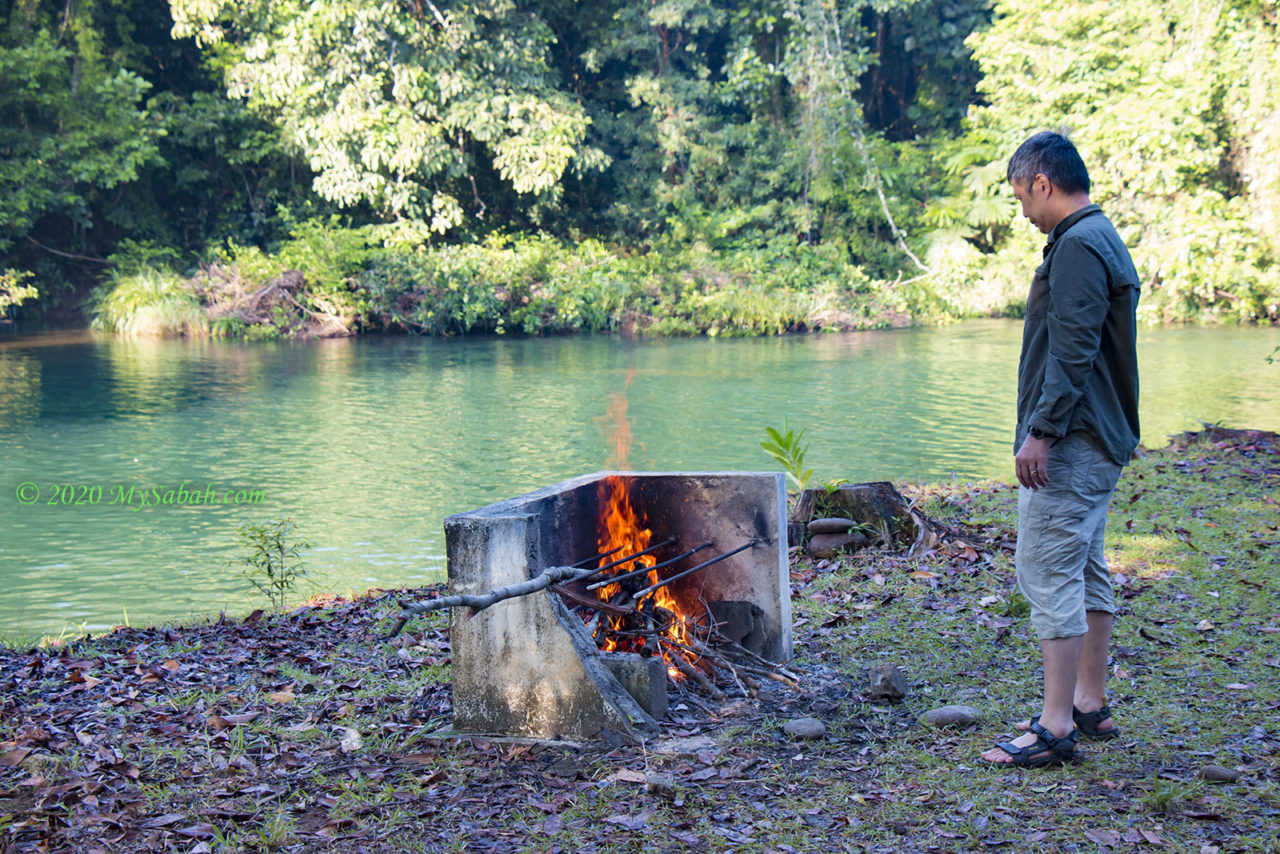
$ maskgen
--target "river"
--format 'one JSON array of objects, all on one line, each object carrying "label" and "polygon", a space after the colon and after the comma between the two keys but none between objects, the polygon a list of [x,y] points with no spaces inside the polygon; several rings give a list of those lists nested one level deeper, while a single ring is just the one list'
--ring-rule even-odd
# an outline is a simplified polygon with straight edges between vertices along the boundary
[{"label": "river", "polygon": [[[620,424],[630,429],[629,467],[638,470],[768,470],[776,467],[760,448],[764,426],[803,426],[817,480],[1010,478],[1012,414],[1020,322],[990,320],[936,328],[730,340],[686,339],[631,341],[605,336],[543,339],[381,337],[289,343],[117,340],[80,332],[0,333],[0,639],[84,630],[248,611],[257,601],[230,562],[246,552],[237,542],[237,526],[287,515],[314,546],[306,557],[315,587],[300,588],[298,599],[317,589],[341,593],[438,581],[444,569],[443,517],[609,465]],[[1144,442],[1159,447],[1169,433],[1199,428],[1201,419],[1233,426],[1280,428],[1280,366],[1264,360],[1280,342],[1280,328],[1147,328],[1140,337]],[[170,490],[197,493],[215,503],[150,504]]]}]

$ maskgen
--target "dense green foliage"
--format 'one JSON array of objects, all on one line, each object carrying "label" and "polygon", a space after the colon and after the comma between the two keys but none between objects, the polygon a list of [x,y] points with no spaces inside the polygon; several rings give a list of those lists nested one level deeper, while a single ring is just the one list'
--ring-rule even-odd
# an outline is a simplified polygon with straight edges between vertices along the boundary
[{"label": "dense green foliage", "polygon": [[1280,54],[1280,5],[1273,0],[1213,3],[1172,2],[1157,4],[1095,2],[1064,4],[1040,0],[999,3],[994,26],[969,38],[984,75],[980,87],[989,102],[971,113],[967,136],[952,162],[964,173],[968,192],[946,205],[954,230],[995,255],[958,253],[969,277],[977,278],[1031,254],[1030,241],[1010,237],[994,196],[1003,194],[1003,160],[1014,142],[1041,127],[1068,126],[1091,167],[1095,197],[1119,224],[1146,282],[1141,310],[1150,320],[1188,320],[1206,316],[1243,320],[1280,315],[1280,228],[1276,214],[1280,204],[1280,102],[1273,77]]},{"label": "dense green foliage", "polygon": [[[89,0],[72,6],[21,0],[11,5],[0,31],[0,184],[9,203],[0,215],[0,269],[34,272],[41,307],[65,303],[94,283],[125,289],[113,302],[98,290],[101,327],[151,331],[165,314],[182,321],[168,331],[275,335],[399,327],[436,333],[610,329],[758,332],[882,322],[890,310],[917,319],[1018,311],[1041,237],[1019,219],[1004,182],[1004,160],[1028,132],[1063,125],[1071,129],[1095,176],[1095,197],[1123,228],[1147,285],[1143,308],[1149,320],[1279,316],[1280,110],[1268,76],[1280,54],[1276,1],[1053,4],[1043,0],[764,0],[749,7],[726,0],[657,0],[648,4],[554,0],[285,0]],[[256,320],[257,293],[291,269],[302,276],[270,291],[269,315]],[[134,323],[110,312],[150,301],[166,307]],[[817,303],[856,318],[850,323],[814,323]],[[187,324],[184,305],[194,300],[205,317]]]},{"label": "dense green foliage", "polygon": [[272,255],[253,247],[234,246],[189,279],[146,265],[113,276],[92,295],[96,328],[127,335],[208,335],[266,338],[345,334],[365,330],[402,330],[426,334],[607,332],[689,335],[752,335],[804,330],[847,330],[901,325],[914,317],[927,321],[945,318],[949,309],[918,283],[897,284],[870,279],[835,248],[776,241],[756,248],[738,247],[716,251],[699,241],[679,245],[662,241],[646,252],[627,252],[590,239],[571,246],[550,236],[504,238],[496,233],[483,240],[428,249],[386,248],[377,241],[378,228],[349,229],[311,222],[298,226]]},{"label": "dense green foliage", "polygon": [[74,298],[74,289],[95,281],[123,260],[151,257],[170,262],[187,262],[210,241],[232,238],[255,241],[274,239],[279,205],[290,204],[301,212],[320,213],[324,208],[308,209],[312,194],[298,189],[296,177],[307,173],[284,154],[274,128],[222,94],[218,79],[193,44],[171,38],[172,23],[165,0],[84,0],[74,4],[19,0],[0,13],[0,189],[6,202],[0,210],[0,266],[33,272],[46,308]]}]

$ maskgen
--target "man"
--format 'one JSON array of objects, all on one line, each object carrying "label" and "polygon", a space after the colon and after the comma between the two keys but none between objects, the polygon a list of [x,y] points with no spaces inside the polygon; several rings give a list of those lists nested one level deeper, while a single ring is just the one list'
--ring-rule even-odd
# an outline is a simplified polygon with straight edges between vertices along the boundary
[{"label": "man", "polygon": [[1012,156],[1006,173],[1025,217],[1049,237],[1029,292],[1019,368],[1015,470],[1020,485],[1018,545],[1015,560],[1019,587],[1031,607],[1030,618],[1040,640],[1044,673],[1044,704],[1038,719],[1020,727],[1029,731],[982,754],[984,761],[1006,765],[1032,767],[1073,760],[1078,737],[1113,738],[1119,733],[1106,702],[1107,655],[1115,611],[1103,544],[1107,505],[1123,466],[1128,462],[1139,441],[1135,314],[1140,285],[1130,255],[1111,223],[1089,199],[1090,177],[1074,145],[1061,134],[1044,132],[1027,139]]}]

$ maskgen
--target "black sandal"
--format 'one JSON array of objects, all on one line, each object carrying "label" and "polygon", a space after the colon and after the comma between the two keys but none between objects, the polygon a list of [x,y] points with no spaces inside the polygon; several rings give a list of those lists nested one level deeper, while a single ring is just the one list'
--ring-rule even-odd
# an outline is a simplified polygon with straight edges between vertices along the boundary
[{"label": "black sandal", "polygon": [[1109,740],[1119,736],[1119,728],[1114,725],[1107,729],[1099,729],[1099,723],[1113,716],[1109,707],[1105,702],[1102,707],[1093,712],[1082,712],[1073,706],[1073,720],[1081,736],[1095,740]]},{"label": "black sandal", "polygon": [[1041,725],[1038,720],[1032,723],[1030,729],[1037,737],[1037,741],[1030,745],[1019,747],[1010,742],[998,742],[995,746],[1008,754],[1012,758],[1010,763],[996,762],[990,763],[1001,766],[1035,768],[1055,763],[1064,764],[1074,761],[1078,739],[1077,730],[1073,730],[1065,737],[1056,737]]}]

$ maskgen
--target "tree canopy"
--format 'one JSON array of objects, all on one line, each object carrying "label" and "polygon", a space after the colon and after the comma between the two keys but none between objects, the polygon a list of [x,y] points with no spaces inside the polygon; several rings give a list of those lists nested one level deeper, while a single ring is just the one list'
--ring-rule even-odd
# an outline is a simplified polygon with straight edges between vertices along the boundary
[{"label": "tree canopy", "polygon": [[655,0],[649,4],[561,0],[86,0],[70,5],[17,0],[0,28],[0,184],[10,202],[0,214],[0,266],[11,283],[25,270],[55,303],[63,281],[91,283],[109,270],[156,259],[182,268],[243,245],[270,250],[308,221],[359,229],[377,244],[433,248],[525,234],[575,243],[597,239],[630,254],[696,245],[733,252],[772,246],[823,247],[875,280],[916,280],[953,313],[1016,311],[1038,238],[1018,218],[1004,182],[1004,161],[1025,135],[1042,128],[1069,128],[1094,174],[1096,198],[1121,226],[1147,283],[1146,311],[1152,319],[1276,317],[1279,313],[1280,112],[1269,76],[1280,54],[1276,0],[1051,3],[1046,0],[767,0],[747,6],[727,0]]}]

